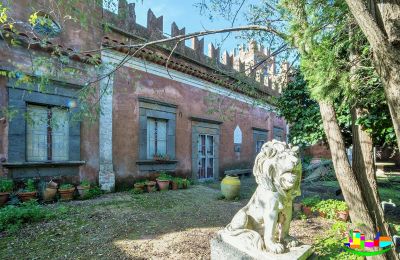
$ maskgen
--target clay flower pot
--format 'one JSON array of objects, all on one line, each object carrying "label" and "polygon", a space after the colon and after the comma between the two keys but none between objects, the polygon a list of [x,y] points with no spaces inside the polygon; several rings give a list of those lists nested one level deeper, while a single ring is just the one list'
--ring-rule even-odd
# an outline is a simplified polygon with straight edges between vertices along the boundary
[{"label": "clay flower pot", "polygon": [[310,207],[303,205],[302,206],[302,210],[305,215],[309,217],[310,215],[311,217],[312,213],[311,207]]},{"label": "clay flower pot", "polygon": [[57,188],[53,188],[47,187],[43,192],[43,201],[46,202],[50,202],[54,201],[57,191]]},{"label": "clay flower pot", "polygon": [[172,190],[178,190],[178,183],[175,182],[173,180],[171,186],[172,184]]},{"label": "clay flower pot", "polygon": [[347,211],[338,211],[336,214],[337,219],[342,221],[347,222],[349,217],[349,212]]},{"label": "clay flower pot", "polygon": [[37,195],[37,192],[35,191],[31,192],[19,192],[18,195],[22,202],[24,202],[28,201],[32,199],[35,199]]},{"label": "clay flower pot", "polygon": [[323,212],[319,211],[318,210],[318,215],[323,218],[326,218],[327,214]]},{"label": "clay flower pot", "polygon": [[146,185],[143,183],[135,183],[134,186],[135,189],[139,190],[144,191]]},{"label": "clay flower pot", "polygon": [[156,184],[156,182],[152,181],[148,181],[146,184],[147,193],[148,192],[153,192],[153,190]]},{"label": "clay flower pot", "polygon": [[78,187],[77,185],[77,189],[80,197],[83,198],[85,197],[90,188],[90,186],[83,186],[79,185]]},{"label": "clay flower pot", "polygon": [[8,192],[0,192],[0,207],[4,205],[8,200],[9,196],[10,193]]},{"label": "clay flower pot", "polygon": [[63,190],[59,189],[59,193],[61,197],[61,200],[65,201],[69,201],[73,199],[73,195],[75,190],[75,188],[69,188],[71,189],[67,189]]},{"label": "clay flower pot", "polygon": [[160,192],[161,191],[164,191],[169,189],[169,185],[170,181],[168,180],[161,180],[157,179],[157,183],[159,187]]}]

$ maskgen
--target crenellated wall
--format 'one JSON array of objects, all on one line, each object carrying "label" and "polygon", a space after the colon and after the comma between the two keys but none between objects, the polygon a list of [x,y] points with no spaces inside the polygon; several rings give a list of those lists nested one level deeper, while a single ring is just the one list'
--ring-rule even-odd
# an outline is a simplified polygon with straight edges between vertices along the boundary
[{"label": "crenellated wall", "polygon": [[[289,63],[283,62],[279,67],[276,63],[276,57],[271,55],[271,51],[258,44],[253,40],[249,42],[248,46],[242,45],[238,51],[234,50],[229,53],[226,50],[222,52],[219,47],[215,47],[212,43],[208,44],[207,53],[205,55],[205,42],[204,38],[194,37],[191,40],[191,47],[185,46],[183,40],[175,51],[179,54],[187,57],[206,66],[211,66],[228,74],[232,75],[232,71],[242,73],[260,85],[260,89],[277,96],[282,91],[282,87],[286,80],[286,73],[289,67]],[[163,33],[163,16],[157,17],[150,8],[147,13],[147,23],[146,27],[136,23],[135,4],[133,3],[127,4],[126,0],[120,0],[119,3],[118,15],[108,10],[104,9],[104,17],[111,25],[111,31],[115,27],[123,30],[129,34],[139,37],[146,41],[165,39],[169,38]],[[180,29],[174,21],[171,25],[171,29],[170,33],[171,37],[185,35],[186,31],[185,28]],[[175,42],[171,42],[164,45],[171,47],[175,46]],[[262,60],[266,61],[257,67],[257,65]]]}]

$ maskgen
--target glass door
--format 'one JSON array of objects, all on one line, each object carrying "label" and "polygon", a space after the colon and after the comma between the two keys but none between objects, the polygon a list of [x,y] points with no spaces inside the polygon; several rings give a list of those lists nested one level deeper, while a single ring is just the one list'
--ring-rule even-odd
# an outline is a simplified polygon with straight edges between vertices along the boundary
[{"label": "glass door", "polygon": [[214,178],[214,163],[215,159],[214,144],[214,136],[210,135],[200,134],[198,137],[198,179],[210,179]]}]

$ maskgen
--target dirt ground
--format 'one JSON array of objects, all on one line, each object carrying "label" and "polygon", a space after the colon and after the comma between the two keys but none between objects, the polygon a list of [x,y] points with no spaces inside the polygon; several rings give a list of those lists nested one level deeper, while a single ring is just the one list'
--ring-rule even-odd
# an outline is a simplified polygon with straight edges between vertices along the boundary
[{"label": "dirt ground", "polygon": [[[222,201],[218,190],[202,185],[196,185],[187,190],[160,192],[136,195],[126,192],[104,195],[96,199],[85,201],[76,201],[46,206],[50,208],[62,205],[68,207],[68,212],[57,218],[50,221],[27,225],[17,233],[4,236],[0,239],[0,259],[209,259],[210,253],[209,241],[215,234],[227,224],[238,210],[246,204],[250,195],[254,189],[251,178],[243,182],[242,199],[235,201]],[[291,234],[295,236],[303,243],[311,244],[317,236],[329,228],[331,221],[319,218],[313,218],[309,220],[293,220],[291,230]]]}]

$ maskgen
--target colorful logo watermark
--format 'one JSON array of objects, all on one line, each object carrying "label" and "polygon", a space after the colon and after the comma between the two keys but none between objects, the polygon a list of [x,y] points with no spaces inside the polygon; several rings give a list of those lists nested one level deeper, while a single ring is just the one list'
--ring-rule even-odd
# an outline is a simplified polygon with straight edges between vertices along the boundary
[{"label": "colorful logo watermark", "polygon": [[[344,245],[345,250],[354,254],[361,256],[371,256],[383,254],[389,251],[393,247],[393,243],[390,237],[380,235],[380,232],[378,232],[374,240],[365,240],[365,234],[361,233],[361,231],[357,229],[353,230],[350,230],[348,240]],[[368,251],[362,250],[366,248],[376,248],[380,250]]]}]

